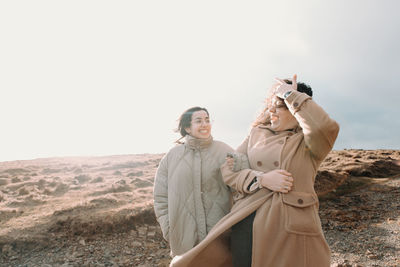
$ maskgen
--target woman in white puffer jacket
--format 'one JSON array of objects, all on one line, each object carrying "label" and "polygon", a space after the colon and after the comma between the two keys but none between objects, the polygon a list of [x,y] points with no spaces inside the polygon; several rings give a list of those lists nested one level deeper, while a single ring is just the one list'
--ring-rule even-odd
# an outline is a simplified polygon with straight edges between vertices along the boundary
[{"label": "woman in white puffer jacket", "polygon": [[162,159],[157,170],[154,185],[154,209],[164,237],[169,243],[172,256],[183,254],[203,240],[212,227],[230,211],[230,191],[228,186],[223,183],[220,167],[225,161],[227,153],[234,150],[223,142],[213,140],[211,133],[211,125],[208,111],[204,108],[194,107],[185,111],[180,117],[178,129],[185,141],[172,148]]}]

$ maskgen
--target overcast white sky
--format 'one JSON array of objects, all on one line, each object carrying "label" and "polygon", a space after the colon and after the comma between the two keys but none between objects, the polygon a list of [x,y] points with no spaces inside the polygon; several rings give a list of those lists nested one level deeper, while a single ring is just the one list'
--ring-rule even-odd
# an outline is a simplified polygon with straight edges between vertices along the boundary
[{"label": "overcast white sky", "polygon": [[275,77],[289,77],[297,73],[298,79],[311,85],[314,90],[314,98],[342,127],[334,149],[354,148],[371,149],[387,148],[400,149],[400,97],[399,90],[400,52],[400,32],[399,1],[376,0],[302,1],[173,1],[0,1],[0,80],[1,100],[0,161],[59,156],[102,155],[167,152],[179,136],[173,132],[178,116],[187,108],[198,105],[207,108],[215,122],[213,126],[213,137],[235,147],[245,138],[251,123],[262,106],[264,95]]}]

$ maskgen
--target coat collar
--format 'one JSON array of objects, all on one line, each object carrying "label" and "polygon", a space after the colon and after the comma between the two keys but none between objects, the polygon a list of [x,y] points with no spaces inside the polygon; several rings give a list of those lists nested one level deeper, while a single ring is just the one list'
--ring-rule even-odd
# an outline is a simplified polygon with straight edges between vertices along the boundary
[{"label": "coat collar", "polygon": [[282,133],[284,132],[289,133],[287,132],[297,133],[301,131],[302,129],[299,125],[292,129],[287,130],[283,131],[275,131],[271,129],[271,124],[261,124],[257,126],[258,128],[265,129],[269,130],[271,133],[276,134]]},{"label": "coat collar", "polygon": [[195,138],[189,135],[186,135],[185,140],[185,146],[192,149],[202,149],[207,148],[211,145],[213,141],[213,137],[211,135],[209,138],[205,139],[201,139]]}]

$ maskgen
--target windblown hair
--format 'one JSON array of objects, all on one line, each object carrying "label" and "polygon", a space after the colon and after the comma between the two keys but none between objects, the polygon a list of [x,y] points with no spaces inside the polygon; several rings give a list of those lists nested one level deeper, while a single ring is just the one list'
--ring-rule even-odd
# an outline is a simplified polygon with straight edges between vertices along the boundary
[{"label": "windblown hair", "polygon": [[185,129],[191,127],[192,114],[198,111],[205,111],[209,117],[209,113],[206,108],[198,107],[192,107],[183,112],[181,116],[178,119],[179,122],[178,125],[177,129],[175,129],[175,132],[179,132],[181,134],[181,138],[174,142],[180,144],[181,142],[180,140],[186,136],[188,134]]},{"label": "windblown hair", "polygon": [[[270,123],[270,117],[268,113],[269,105],[270,104],[273,97],[275,97],[274,92],[274,90],[277,85],[273,85],[269,90],[267,94],[267,96],[264,102],[265,106],[253,123],[252,126],[255,127],[259,125],[266,125]],[[297,91],[300,92],[305,93],[311,97],[312,97],[313,93],[312,88],[308,85],[304,83],[298,81],[297,86]],[[285,79],[284,81],[289,84],[293,84],[291,80]]]}]

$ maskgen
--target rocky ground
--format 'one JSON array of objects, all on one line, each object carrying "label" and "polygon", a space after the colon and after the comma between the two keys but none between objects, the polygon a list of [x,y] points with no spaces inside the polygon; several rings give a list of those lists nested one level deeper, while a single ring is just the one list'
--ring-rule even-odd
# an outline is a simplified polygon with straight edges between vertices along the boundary
[{"label": "rocky ground", "polygon": [[[10,228],[0,236],[0,266],[167,266],[170,260],[168,244],[164,241],[153,213],[151,202],[129,209],[124,202],[121,209],[117,204],[126,196],[126,192],[117,192],[103,190],[102,199],[96,201],[52,212],[51,219],[36,218],[39,223],[35,223],[34,216],[22,217],[19,213],[26,210],[12,209],[17,199],[11,201],[0,210],[0,226]],[[362,150],[333,151],[322,165],[316,186],[320,196],[320,215],[325,234],[332,251],[332,266],[400,266],[400,163],[400,151],[390,150],[366,151]],[[160,156],[150,160],[147,155],[146,162],[152,163],[141,165],[142,190],[149,199],[150,197],[144,186],[151,187],[143,181],[150,180]],[[13,194],[4,181],[1,188],[0,202],[6,202]],[[133,179],[132,184],[138,183],[137,177],[131,176],[132,170],[126,170],[126,176]],[[19,219],[17,228],[12,229],[12,219]],[[121,171],[117,180],[124,185],[131,183],[120,182],[125,173]],[[321,183],[325,178],[331,178],[327,182]],[[22,222],[30,226],[22,228]],[[16,177],[2,178],[11,180]],[[94,212],[100,208],[103,212]],[[139,189],[132,188],[132,193]],[[17,188],[14,182],[13,188]]]}]

